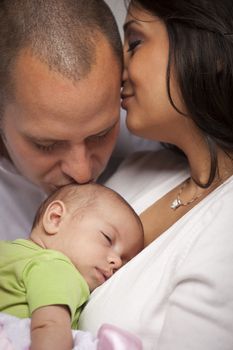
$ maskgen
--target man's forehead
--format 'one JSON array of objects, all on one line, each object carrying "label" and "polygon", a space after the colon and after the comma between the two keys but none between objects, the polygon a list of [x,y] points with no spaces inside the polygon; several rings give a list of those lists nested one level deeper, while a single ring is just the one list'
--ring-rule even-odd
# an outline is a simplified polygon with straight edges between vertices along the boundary
[{"label": "man's forehead", "polygon": [[[100,106],[101,101],[107,107],[108,103],[111,103],[113,99],[117,97],[120,102],[120,83],[121,79],[120,75],[119,66],[117,62],[111,61],[106,61],[104,53],[102,52],[102,65],[94,65],[90,73],[85,78],[75,82],[50,69],[50,67],[36,57],[24,51],[15,64],[13,72],[14,93],[16,98],[23,100],[28,103],[31,102],[34,108],[39,100],[41,107],[51,104],[58,109],[72,107],[72,103],[77,103],[85,105],[85,108],[96,105],[92,102],[97,101]],[[91,98],[92,104],[87,98]],[[111,67],[111,74],[108,73]],[[69,99],[69,103],[64,103]],[[84,102],[87,100],[86,105]]]}]

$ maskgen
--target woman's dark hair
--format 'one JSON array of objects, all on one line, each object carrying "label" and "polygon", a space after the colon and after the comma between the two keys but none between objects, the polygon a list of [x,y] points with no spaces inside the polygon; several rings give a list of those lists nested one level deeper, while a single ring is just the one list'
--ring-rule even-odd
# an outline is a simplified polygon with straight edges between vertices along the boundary
[{"label": "woman's dark hair", "polygon": [[[173,101],[170,90],[170,79],[171,65],[173,66],[182,97],[188,111],[188,114],[203,133],[210,150],[211,160],[211,169],[209,179],[206,184],[197,184],[207,188],[212,182],[217,172],[218,167],[217,160],[217,145],[228,154],[233,151],[233,14],[233,0],[132,0],[131,5],[140,7],[161,19],[164,23],[167,29],[169,40],[169,57],[167,71],[167,88],[170,101],[174,108],[178,110]],[[181,114],[186,115],[180,111]]]}]

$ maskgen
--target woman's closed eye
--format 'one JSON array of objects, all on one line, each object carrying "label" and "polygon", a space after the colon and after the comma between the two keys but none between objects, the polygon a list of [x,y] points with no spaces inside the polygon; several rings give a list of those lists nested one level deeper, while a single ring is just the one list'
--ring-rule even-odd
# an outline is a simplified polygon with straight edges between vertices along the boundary
[{"label": "woman's closed eye", "polygon": [[135,29],[133,25],[128,25],[125,31],[125,45],[127,52],[131,52],[133,53],[136,48],[143,42],[144,36],[141,32],[136,29]]},{"label": "woman's closed eye", "polygon": [[137,39],[128,43],[128,47],[127,52],[130,52],[135,50],[137,46],[141,44],[142,42],[142,40],[141,39]]}]

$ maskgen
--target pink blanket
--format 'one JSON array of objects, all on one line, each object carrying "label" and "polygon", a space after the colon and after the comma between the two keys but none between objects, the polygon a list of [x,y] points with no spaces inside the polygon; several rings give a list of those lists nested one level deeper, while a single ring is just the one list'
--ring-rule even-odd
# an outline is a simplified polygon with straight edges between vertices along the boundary
[{"label": "pink blanket", "polygon": [[[88,332],[80,331],[73,331],[74,346],[73,350],[142,350],[142,344],[138,337],[115,326],[109,324],[105,324],[100,327],[96,338]],[[30,319],[20,319],[0,312],[0,350],[29,350],[30,344]]]}]

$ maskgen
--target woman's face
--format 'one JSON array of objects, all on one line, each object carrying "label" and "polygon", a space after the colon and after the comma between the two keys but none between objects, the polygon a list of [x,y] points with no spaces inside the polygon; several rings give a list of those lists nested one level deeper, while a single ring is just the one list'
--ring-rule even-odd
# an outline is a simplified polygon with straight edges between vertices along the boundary
[{"label": "woman's face", "polygon": [[[124,45],[124,51],[125,67],[123,77],[122,102],[122,107],[127,110],[127,126],[136,135],[147,138],[176,144],[178,139],[183,131],[183,125],[186,119],[171,106],[168,96],[166,84],[166,74],[168,61],[169,47],[168,35],[164,23],[158,18],[139,8],[131,5],[129,8],[124,27],[125,34]],[[184,111],[184,107],[181,105],[173,75],[170,82],[172,99],[177,107]]]}]

